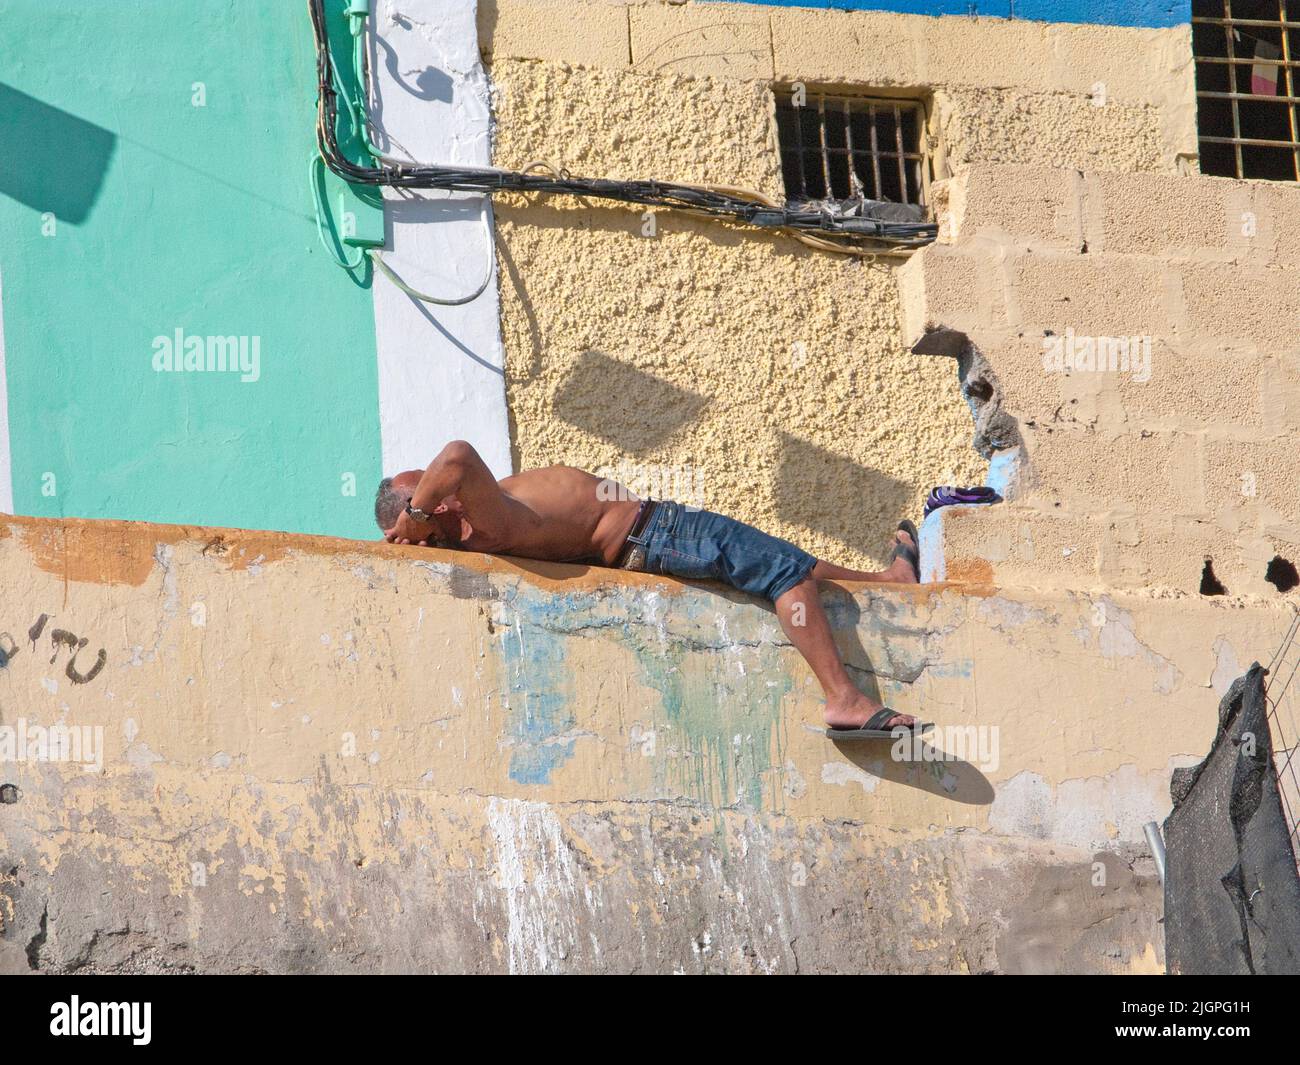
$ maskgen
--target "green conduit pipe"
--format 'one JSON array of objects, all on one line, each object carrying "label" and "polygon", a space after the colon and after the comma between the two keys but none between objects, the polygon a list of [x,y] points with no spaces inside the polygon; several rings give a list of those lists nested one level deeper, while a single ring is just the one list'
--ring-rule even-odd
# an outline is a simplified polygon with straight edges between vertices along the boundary
[{"label": "green conduit pipe", "polygon": [[324,161],[318,153],[314,153],[309,161],[309,180],[312,191],[317,233],[321,244],[336,264],[350,272],[354,271],[364,263],[366,253],[358,247],[356,262],[350,262],[345,256],[345,250],[347,246],[336,230],[331,227],[340,250],[336,250],[326,238],[323,219],[329,212],[324,200]]},{"label": "green conduit pipe", "polygon": [[[399,289],[415,300],[441,306],[459,306],[472,302],[485,291],[493,276],[491,223],[485,194],[482,198],[481,214],[487,251],[487,267],[482,281],[471,293],[463,297],[449,298],[434,296],[412,288],[384,261],[377,248],[357,249],[356,262],[351,261],[327,240],[323,218],[329,211],[324,199],[324,161],[317,152],[312,158],[309,178],[312,188],[318,239],[335,263],[352,273],[365,261],[367,250],[376,267]],[[368,95],[365,71],[367,67],[365,24],[370,14],[370,0],[351,0],[345,12],[353,40],[355,92],[348,92],[335,66],[332,71],[335,90],[344,103],[364,149],[376,162],[388,159],[371,141],[367,107]],[[346,249],[348,241],[334,231],[339,248]]]}]

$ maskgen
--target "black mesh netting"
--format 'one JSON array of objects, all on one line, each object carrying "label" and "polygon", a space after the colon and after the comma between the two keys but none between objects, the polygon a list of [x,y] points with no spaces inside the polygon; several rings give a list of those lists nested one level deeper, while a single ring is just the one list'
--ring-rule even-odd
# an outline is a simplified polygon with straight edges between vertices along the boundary
[{"label": "black mesh netting", "polygon": [[1218,728],[1208,756],[1197,766],[1175,771],[1171,784],[1174,808],[1164,825],[1166,845],[1165,924],[1167,970],[1174,974],[1300,974],[1300,884],[1291,843],[1291,831],[1278,794],[1264,686],[1266,671],[1256,662],[1244,677],[1236,679],[1220,704]]}]

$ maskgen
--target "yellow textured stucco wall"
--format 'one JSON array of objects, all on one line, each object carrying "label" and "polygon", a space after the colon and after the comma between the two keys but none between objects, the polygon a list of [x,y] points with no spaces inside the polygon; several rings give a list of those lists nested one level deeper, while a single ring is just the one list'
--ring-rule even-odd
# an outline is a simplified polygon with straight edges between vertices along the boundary
[{"label": "yellow textured stucco wall", "polygon": [[906,354],[896,342],[898,308],[893,273],[888,267],[829,259],[788,242],[732,234],[714,224],[664,214],[653,240],[638,236],[639,217],[628,212],[547,206],[499,207],[497,217],[507,270],[502,288],[512,418],[522,466],[562,462],[588,467],[686,469],[704,504],[796,541],[820,556],[849,565],[880,560],[896,521],[907,513],[917,519],[926,480],[981,481],[983,463],[970,447],[970,416],[960,397],[953,365]]},{"label": "yellow textured stucco wall", "polygon": [[[524,467],[555,462],[641,474],[660,496],[690,484],[699,502],[790,538],[832,561],[868,566],[880,563],[898,517],[916,516],[932,484],[982,482],[985,464],[970,447],[971,421],[952,362],[914,357],[904,348],[893,257],[866,262],[812,252],[793,241],[659,211],[649,236],[641,213],[601,203],[500,196],[496,201],[507,384],[517,462]],[[783,197],[771,108],[771,83],[792,80],[926,91],[939,176],[978,161],[1036,161],[1050,166],[1172,172],[1195,145],[1189,120],[1191,64],[1186,30],[1154,31],[724,5],[555,3],[550,0],[497,0],[479,5],[480,44],[494,84],[494,163],[516,169],[538,160],[583,175],[721,183]]]}]

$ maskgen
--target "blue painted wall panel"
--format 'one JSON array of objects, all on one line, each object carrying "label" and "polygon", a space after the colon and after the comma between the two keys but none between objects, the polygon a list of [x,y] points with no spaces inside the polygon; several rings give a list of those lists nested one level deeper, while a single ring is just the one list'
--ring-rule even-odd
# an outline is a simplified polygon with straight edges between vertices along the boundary
[{"label": "blue painted wall panel", "polygon": [[934,16],[955,15],[968,16],[974,14],[982,16],[1071,23],[1087,23],[1131,27],[1168,27],[1190,22],[1190,0],[745,0],[773,5],[848,10],[870,10]]}]

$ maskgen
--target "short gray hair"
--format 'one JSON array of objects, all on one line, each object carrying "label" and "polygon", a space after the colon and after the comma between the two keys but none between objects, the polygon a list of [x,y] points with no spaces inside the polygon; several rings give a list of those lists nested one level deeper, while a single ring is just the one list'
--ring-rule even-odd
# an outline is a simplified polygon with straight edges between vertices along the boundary
[{"label": "short gray hair", "polygon": [[376,521],[382,531],[386,531],[394,526],[410,499],[410,495],[394,486],[393,479],[385,477],[381,481],[376,495],[374,513]]}]

